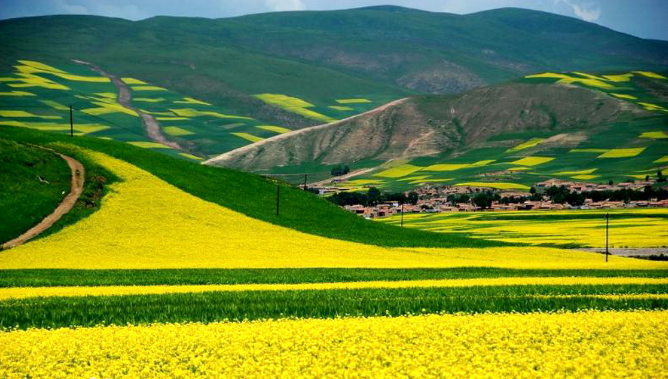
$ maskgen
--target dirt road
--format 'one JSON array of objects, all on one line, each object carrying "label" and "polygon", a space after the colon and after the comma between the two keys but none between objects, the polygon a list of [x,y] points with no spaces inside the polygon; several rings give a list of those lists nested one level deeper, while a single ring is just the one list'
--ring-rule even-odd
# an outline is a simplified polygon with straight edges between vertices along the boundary
[{"label": "dirt road", "polygon": [[122,106],[135,112],[139,115],[146,130],[148,137],[155,142],[180,150],[184,149],[177,143],[169,140],[163,135],[159,124],[154,116],[143,112],[137,108],[133,107],[131,102],[132,98],[132,93],[130,88],[120,78],[108,73],[91,63],[79,60],[73,60],[75,63],[83,65],[96,72],[110,79],[117,88],[118,90],[118,95],[117,102]]},{"label": "dirt road", "polygon": [[366,169],[361,169],[353,171],[347,174],[335,177],[333,177],[320,181],[308,184],[308,186],[317,187],[323,186],[331,183],[335,180],[341,181],[350,179],[350,178],[362,175],[370,172],[376,169],[374,168],[364,168]]},{"label": "dirt road", "polygon": [[70,211],[82,193],[85,180],[85,170],[83,165],[78,161],[68,156],[53,152],[66,161],[71,171],[71,188],[69,193],[52,213],[46,217],[39,223],[20,236],[2,245],[2,249],[6,249],[14,247],[24,243],[34,237],[51,227],[56,222],[65,214]]}]

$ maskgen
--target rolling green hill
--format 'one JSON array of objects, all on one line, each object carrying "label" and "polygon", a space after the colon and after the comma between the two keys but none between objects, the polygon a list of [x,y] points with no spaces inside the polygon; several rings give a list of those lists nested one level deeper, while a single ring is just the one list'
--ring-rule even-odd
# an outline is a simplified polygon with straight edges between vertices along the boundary
[{"label": "rolling green hill", "polygon": [[[556,90],[542,79],[500,85],[537,72],[627,72],[640,69],[664,73],[668,56],[668,42],[644,40],[575,19],[539,12],[517,9],[502,9],[463,16],[384,6],[337,11],[268,13],[225,19],[158,17],[140,21],[84,16],[56,16],[0,20],[0,34],[6,38],[0,49],[0,125],[22,126],[67,133],[70,104],[74,107],[75,133],[127,142],[176,157],[200,161],[304,127],[344,120],[404,97],[417,96],[383,113],[373,113],[354,122],[343,121],[354,133],[330,128],[327,142],[312,146],[305,139],[293,140],[289,156],[278,156],[264,151],[259,160],[235,162],[231,166],[274,173],[311,173],[314,178],[324,177],[330,166],[345,160],[358,168],[375,167],[389,160],[432,157],[412,165],[419,168],[451,159],[468,160],[492,154],[497,164],[511,142],[476,145],[494,138],[520,143],[522,138],[543,138],[546,131],[575,130],[571,117],[588,126],[630,121],[642,113],[627,113],[627,100],[585,91]],[[499,130],[495,118],[506,109],[531,108],[531,97],[543,98],[546,109],[529,114],[501,116],[503,127]],[[474,104],[487,119],[466,120],[466,116],[448,117],[444,104],[460,107],[459,113],[474,113],[463,109]],[[448,171],[395,182],[392,186],[406,188],[421,181],[451,180]],[[119,106],[122,97],[110,74],[129,88],[130,107]],[[616,166],[618,171],[608,176],[641,175],[638,171],[655,167]],[[490,84],[494,85],[457,98],[448,96]],[[480,166],[460,176],[475,182]],[[502,95],[510,95],[490,110],[485,104]],[[106,71],[104,75],[74,61],[85,61]],[[158,125],[152,134],[144,118],[153,118]],[[654,97],[663,88],[642,90]],[[575,93],[577,101],[568,106],[567,97]],[[369,120],[365,128],[357,128],[359,120]],[[510,178],[525,184],[534,178]],[[384,130],[368,131],[375,125],[384,125]],[[512,134],[531,132],[521,137]]]},{"label": "rolling green hill", "polygon": [[510,83],[474,90],[458,96],[429,95],[413,97],[378,111],[322,127],[309,128],[286,134],[214,158],[206,163],[250,170],[282,173],[320,166],[323,173],[335,164],[349,164],[353,169],[370,168],[374,169],[340,185],[354,188],[372,185],[390,190],[405,190],[422,184],[439,183],[526,190],[534,183],[553,177],[597,182],[644,179],[648,175],[653,178],[659,169],[666,166],[668,150],[668,78],[652,72],[636,71],[614,75],[594,75],[580,72],[564,74],[548,73],[533,75]]},{"label": "rolling green hill", "polygon": [[[5,38],[0,50],[0,70],[8,71],[20,59],[33,59],[57,66],[70,63],[71,59],[86,60],[122,77],[134,77],[225,108],[227,113],[244,115],[289,128],[315,124],[319,121],[269,106],[253,96],[264,93],[282,94],[298,98],[320,107],[337,106],[336,99],[365,98],[374,101],[368,108],[413,93],[452,93],[513,79],[535,72],[577,70],[597,72],[612,70],[661,69],[666,67],[668,42],[644,40],[571,18],[540,12],[517,9],[502,9],[463,16],[393,7],[372,7],[340,11],[271,13],[216,20],[196,18],[159,17],[135,22],[118,19],[84,16],[53,16],[0,21],[0,34]],[[350,114],[333,112],[330,108],[333,119]]]}]

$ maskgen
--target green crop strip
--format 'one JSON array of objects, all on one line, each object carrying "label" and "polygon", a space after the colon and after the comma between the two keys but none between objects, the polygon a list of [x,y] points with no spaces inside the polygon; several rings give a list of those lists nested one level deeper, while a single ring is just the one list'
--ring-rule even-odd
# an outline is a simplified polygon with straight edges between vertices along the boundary
[{"label": "green crop strip", "polygon": [[[612,299],[596,297],[597,295],[648,294],[668,294],[668,285],[611,285],[552,286],[529,285],[520,286],[446,288],[370,289],[352,290],[287,291],[269,292],[258,291],[242,292],[214,292],[190,294],[80,297],[76,298],[36,298],[20,300],[8,300],[0,303],[0,328],[12,328],[86,326],[105,324],[141,324],[163,322],[211,322],[229,320],[244,320],[293,317],[314,318],[327,318],[345,316],[368,316],[466,312],[470,313],[495,312],[574,311],[586,309],[624,310],[633,309],[668,309],[668,299],[644,298],[640,297]],[[558,297],[566,295],[573,297]]]},{"label": "green crop strip", "polygon": [[664,278],[668,277],[668,270],[538,270],[464,267],[462,268],[430,269],[365,269],[349,268],[327,269],[168,269],[142,270],[86,270],[46,269],[0,270],[0,288],[19,287],[90,286],[133,285],[195,285],[218,284],[279,284],[384,281],[485,278],[518,277],[633,277]]}]

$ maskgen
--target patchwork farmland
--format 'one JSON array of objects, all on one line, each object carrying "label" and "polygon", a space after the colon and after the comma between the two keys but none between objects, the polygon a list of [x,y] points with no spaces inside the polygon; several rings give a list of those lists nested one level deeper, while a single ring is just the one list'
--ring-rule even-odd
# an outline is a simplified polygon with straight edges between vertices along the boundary
[{"label": "patchwork farmland", "polygon": [[[587,350],[610,345],[604,334],[621,338],[617,324],[623,321],[629,339],[651,328],[653,337],[642,341],[645,348],[655,352],[662,345],[668,296],[668,266],[661,262],[612,256],[606,263],[602,255],[550,247],[524,246],[524,242],[545,243],[542,239],[499,238],[470,219],[470,230],[439,234],[403,229],[363,220],[302,191],[283,184],[281,215],[273,213],[274,182],[240,172],[208,167],[127,144],[123,145],[97,138],[77,137],[7,126],[1,138],[21,146],[42,145],[85,162],[87,170],[106,177],[101,204],[88,215],[61,220],[61,230],[0,253],[0,325],[8,330],[0,333],[6,347],[2,351],[2,375],[37,375],[41,373],[111,377],[140,375],[148,366],[154,375],[177,372],[187,365],[191,376],[204,375],[261,376],[277,374],[271,367],[275,354],[297,354],[279,367],[311,378],[344,364],[348,367],[379,359],[394,362],[400,359],[396,348],[353,356],[331,343],[344,333],[357,342],[344,350],[392,346],[430,357],[427,362],[412,358],[405,364],[429,368],[436,376],[454,368],[473,375],[488,370],[487,363],[443,366],[430,363],[467,358],[467,350],[453,350],[429,343],[437,330],[447,341],[471,340],[475,351],[482,353],[493,343],[523,346],[507,357],[514,363],[498,367],[500,376],[529,369],[518,357],[544,349],[554,336],[551,331],[528,327],[536,323],[561,329],[561,338],[583,340],[582,325],[593,334],[583,342],[554,350],[556,362],[565,362]],[[307,357],[287,346],[278,350],[269,346],[288,343],[318,352],[319,358],[308,368],[294,364]],[[506,333],[477,340],[480,323],[500,326],[510,322],[517,324]],[[661,365],[659,356],[646,354],[635,369],[650,375]],[[609,359],[596,370],[624,373],[629,369],[622,360]],[[633,344],[617,344],[605,354],[637,354]],[[404,368],[383,365],[370,369],[377,375],[394,375]],[[562,365],[544,365],[541,371],[557,374],[571,371]],[[87,366],[63,358],[64,351],[75,351],[78,358],[88,360]],[[234,352],[215,342],[228,333],[235,346]],[[257,196],[251,204],[237,195],[250,187]],[[231,363],[249,353],[255,357],[251,366]],[[227,185],[227,191],[215,191],[218,183],[244,183],[245,189]],[[32,354],[26,345],[43,346],[40,354]],[[195,359],[201,347],[215,354]],[[662,218],[654,232],[648,224],[642,232],[660,233]],[[96,340],[97,344],[72,345],[73,341]],[[185,334],[200,346],[184,344]],[[152,349],[158,335],[161,349]],[[410,327],[409,336],[397,331]]]},{"label": "patchwork farmland", "polygon": [[[498,9],[464,16],[387,6],[338,11],[281,12],[222,19],[155,17],[140,21],[73,15],[0,20],[0,192],[0,378],[585,378],[665,378],[668,345],[668,212],[665,208],[545,211],[414,213],[369,221],[313,193],[309,181],[328,182],[336,172],[347,174],[330,184],[353,198],[371,187],[410,198],[417,187],[440,184],[501,190],[522,197],[538,182],[553,179],[602,183],[648,179],[643,195],[662,193],[666,185],[659,172],[668,170],[668,58],[663,41],[644,40],[567,17],[520,9]],[[608,244],[613,254],[601,254]]]},{"label": "patchwork farmland", "polygon": [[[551,131],[547,130],[505,133],[495,135],[481,143],[477,143],[436,156],[411,159],[395,159],[378,167],[373,171],[336,185],[354,190],[374,186],[388,191],[405,190],[421,185],[448,185],[485,187],[502,190],[528,190],[534,184],[552,178],[599,183],[613,181],[637,180],[655,176],[658,171],[667,168],[668,140],[665,136],[668,131],[668,100],[653,87],[664,88],[668,85],[668,77],[657,73],[640,71],[614,75],[595,75],[583,73],[558,74],[554,73],[530,75],[519,82],[529,84],[544,83],[563,86],[579,86],[596,91],[628,103],[627,109],[645,109],[648,113],[629,117],[622,116],[612,122],[606,122],[584,129],[574,127],[569,130]],[[363,161],[350,167],[373,167],[373,163]]]},{"label": "patchwork farmland", "polygon": [[[15,70],[0,78],[0,125],[26,127],[40,130],[66,133],[70,132],[69,106],[73,108],[74,132],[78,135],[86,135],[126,142],[172,155],[194,160],[201,160],[292,130],[283,126],[271,125],[248,116],[231,114],[221,108],[204,101],[178,94],[165,88],[149,84],[139,79],[124,77],[119,79],[132,91],[130,101],[139,112],[152,116],[160,126],[160,130],[167,140],[182,145],[180,149],[152,140],[147,132],[137,111],[119,104],[117,98],[119,90],[109,78],[89,69],[84,65],[70,64],[57,68],[38,61],[21,60],[14,66]],[[284,95],[260,94],[257,98],[268,103],[319,122],[329,122],[367,110],[374,104],[370,99],[352,99],[332,100],[333,105],[318,107],[304,100]]]}]

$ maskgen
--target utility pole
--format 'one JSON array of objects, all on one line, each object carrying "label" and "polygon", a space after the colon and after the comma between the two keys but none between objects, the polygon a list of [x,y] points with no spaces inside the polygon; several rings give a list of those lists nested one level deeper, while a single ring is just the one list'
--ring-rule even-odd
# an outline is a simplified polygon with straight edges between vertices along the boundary
[{"label": "utility pole", "polygon": [[605,260],[606,264],[608,262],[609,254],[609,246],[608,248],[609,242],[609,213],[606,213],[605,220],[606,218],[606,237],[605,256]]},{"label": "utility pole", "polygon": [[403,229],[404,219],[404,204],[402,201],[401,206],[401,226]]},{"label": "utility pole", "polygon": [[276,202],[276,215],[279,216],[280,214],[280,185],[281,184],[277,183]]},{"label": "utility pole", "polygon": [[71,105],[69,106],[70,124],[70,136],[73,137],[73,109]]}]

